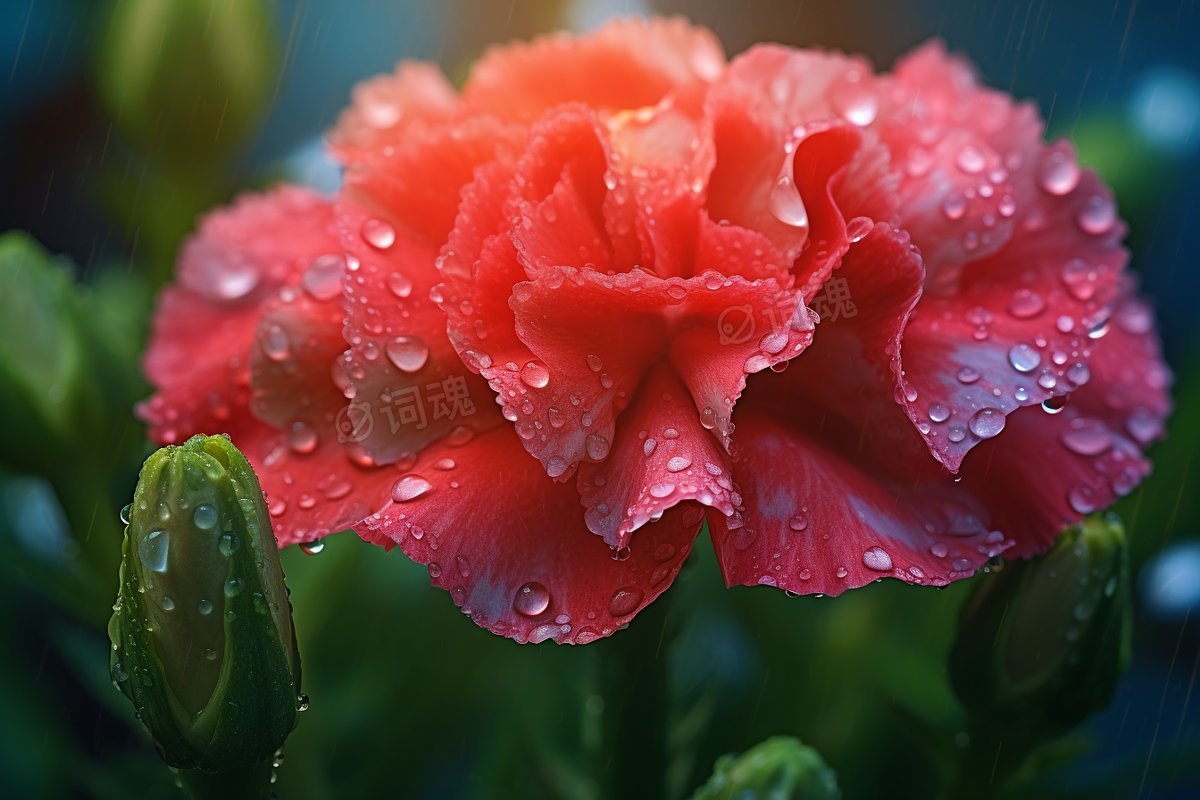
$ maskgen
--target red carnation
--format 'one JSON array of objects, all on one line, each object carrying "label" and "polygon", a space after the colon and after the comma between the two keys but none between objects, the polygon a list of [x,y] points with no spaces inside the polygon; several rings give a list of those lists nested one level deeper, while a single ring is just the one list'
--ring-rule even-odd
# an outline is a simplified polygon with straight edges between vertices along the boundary
[{"label": "red carnation", "polygon": [[615,23],[588,37],[556,36],[490,51],[457,93],[433,67],[409,64],[360,86],[329,139],[346,181],[333,201],[287,187],[213,213],[184,250],[177,284],[162,295],[146,369],[159,391],[141,410],[158,441],[179,441],[196,432],[228,431],[253,462],[268,496],[281,546],[351,527],[368,540],[403,549],[480,625],[515,639],[584,643],[612,633],[671,584],[706,517],[726,582],[832,595],[886,576],[936,586],[968,575],[993,556],[1022,557],[1044,550],[1065,525],[1129,492],[1150,469],[1142,450],[1160,435],[1170,404],[1152,316],[1124,270],[1123,227],[1107,190],[1064,143],[1045,144],[1035,108],[977,85],[968,66],[929,44],[883,75],[859,57],[760,45],[728,63],[712,36],[679,20]]}]

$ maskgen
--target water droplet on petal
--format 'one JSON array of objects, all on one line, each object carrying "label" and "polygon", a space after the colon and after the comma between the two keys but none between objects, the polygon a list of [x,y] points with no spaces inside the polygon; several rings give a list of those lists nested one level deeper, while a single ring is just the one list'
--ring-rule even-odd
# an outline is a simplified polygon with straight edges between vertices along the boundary
[{"label": "water droplet on petal", "polygon": [[976,412],[970,419],[968,424],[971,432],[979,438],[986,439],[994,437],[1000,433],[1005,426],[1005,416],[1000,410],[992,408],[984,408]]},{"label": "water droplet on petal", "polygon": [[318,444],[318,435],[314,429],[302,421],[296,421],[290,426],[287,437],[289,447],[295,452],[302,455],[314,452]]},{"label": "water droplet on petal", "polygon": [[388,250],[395,242],[396,236],[395,229],[387,222],[377,219],[368,219],[363,224],[361,230],[362,238],[366,243],[379,250]]},{"label": "water droplet on petal", "polygon": [[1067,427],[1061,434],[1061,441],[1068,450],[1082,456],[1096,456],[1110,449],[1112,445],[1112,438],[1106,425],[1100,420],[1081,417],[1071,420]]},{"label": "water droplet on petal", "polygon": [[391,493],[392,499],[396,502],[409,502],[425,495],[433,489],[432,484],[422,477],[416,474],[408,474],[398,479],[392,488]]},{"label": "water droplet on petal", "polygon": [[399,299],[407,299],[411,294],[413,289],[413,285],[410,279],[402,273],[398,272],[391,272],[386,279],[386,283],[389,291]]},{"label": "water droplet on petal", "polygon": [[1020,319],[1026,319],[1034,317],[1041,313],[1046,307],[1045,300],[1037,293],[1031,290],[1023,288],[1015,292],[1009,304],[1009,313],[1014,317]]},{"label": "water droplet on petal", "polygon": [[893,563],[889,554],[880,547],[872,547],[864,552],[862,559],[863,564],[868,568],[876,571],[885,572],[890,571],[893,567]]},{"label": "water droplet on petal", "polygon": [[1046,154],[1041,161],[1038,174],[1038,182],[1042,189],[1048,193],[1057,196],[1069,194],[1077,186],[1080,176],[1079,167],[1071,156],[1065,152],[1054,151]]},{"label": "water droplet on petal", "polygon": [[1024,373],[1032,372],[1041,362],[1041,356],[1034,347],[1025,343],[1019,343],[1009,350],[1008,357],[1010,365],[1019,372]]},{"label": "water droplet on petal", "polygon": [[314,298],[321,301],[330,300],[341,295],[342,289],[342,278],[345,262],[342,256],[338,255],[327,254],[318,257],[311,263],[305,272],[302,281],[303,288]]},{"label": "water droplet on petal", "polygon": [[589,457],[597,462],[607,457],[610,449],[610,443],[606,438],[597,434],[589,434],[585,440],[585,449]]},{"label": "water droplet on petal", "polygon": [[862,240],[871,233],[874,227],[874,223],[870,218],[863,216],[858,216],[850,220],[846,225],[846,235],[850,243],[856,243]]},{"label": "water droplet on petal", "polygon": [[804,203],[790,176],[784,175],[779,178],[771,191],[769,198],[769,206],[772,213],[779,221],[791,226],[800,228],[809,226],[808,214]]},{"label": "water droplet on petal", "polygon": [[398,336],[389,341],[386,346],[386,353],[390,361],[400,370],[409,373],[416,372],[426,365],[429,355],[429,348],[423,340],[414,336]]},{"label": "water droplet on petal", "polygon": [[624,587],[616,591],[610,600],[609,609],[610,614],[615,617],[622,617],[627,616],[635,612],[641,604],[644,598],[643,592],[633,587]]},{"label": "water droplet on petal", "polygon": [[692,459],[687,456],[676,456],[669,459],[667,466],[668,471],[674,473],[680,472],[688,468],[692,463]]},{"label": "water droplet on petal", "polygon": [[550,604],[550,595],[545,586],[536,582],[530,582],[523,584],[518,590],[513,605],[514,609],[519,613],[525,616],[537,616],[546,611]]},{"label": "water droplet on petal", "polygon": [[545,365],[537,361],[530,360],[522,367],[519,374],[521,381],[532,388],[545,388],[548,384],[550,380],[550,375]]},{"label": "water droplet on petal", "polygon": [[1102,196],[1097,195],[1089,198],[1078,212],[1076,219],[1081,229],[1090,234],[1097,235],[1105,233],[1112,228],[1116,218],[1116,212],[1112,201]]},{"label": "water droplet on petal", "polygon": [[260,332],[260,342],[264,353],[271,361],[282,362],[290,357],[290,343],[286,331],[280,326],[276,324],[269,324]]}]

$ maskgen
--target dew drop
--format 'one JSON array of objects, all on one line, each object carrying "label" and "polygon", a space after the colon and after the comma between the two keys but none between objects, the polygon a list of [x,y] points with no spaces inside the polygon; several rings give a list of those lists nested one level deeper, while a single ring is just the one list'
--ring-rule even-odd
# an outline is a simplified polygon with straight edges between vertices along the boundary
[{"label": "dew drop", "polygon": [[1045,301],[1038,293],[1025,288],[1017,290],[1010,301],[1008,309],[1012,316],[1019,319],[1027,319],[1035,317],[1045,309],[1046,305]]},{"label": "dew drop", "polygon": [[386,346],[386,353],[390,361],[401,371],[412,373],[421,369],[427,362],[429,355],[429,348],[423,340],[414,336],[398,336],[389,341]]},{"label": "dew drop", "polygon": [[784,175],[779,178],[771,191],[769,198],[769,206],[772,213],[778,220],[790,226],[800,228],[807,227],[809,223],[808,214],[804,203],[790,176]]},{"label": "dew drop", "polygon": [[1020,343],[1015,345],[1009,350],[1008,359],[1011,366],[1019,372],[1024,373],[1032,372],[1041,362],[1041,357],[1035,348],[1026,343]]},{"label": "dew drop", "polygon": [[530,582],[523,584],[518,590],[513,605],[514,609],[519,613],[525,616],[537,616],[546,611],[550,604],[550,595],[545,586],[536,582]]},{"label": "dew drop", "polygon": [[692,463],[692,459],[687,456],[676,456],[669,459],[667,466],[668,471],[674,473],[680,472],[690,467]]},{"label": "dew drop", "polygon": [[150,532],[141,542],[138,549],[140,558],[145,567],[154,572],[163,573],[167,571],[169,547],[169,532],[162,530],[156,530]]},{"label": "dew drop", "polygon": [[639,589],[632,587],[625,587],[618,590],[613,594],[609,604],[609,613],[615,617],[623,617],[634,613],[641,604],[644,598],[644,593]]},{"label": "dew drop", "polygon": [[1042,159],[1038,173],[1038,182],[1042,189],[1048,193],[1057,196],[1069,194],[1078,184],[1080,177],[1080,170],[1075,161],[1067,153],[1056,151],[1047,153]]},{"label": "dew drop", "polygon": [[213,528],[216,524],[218,520],[218,513],[215,507],[209,504],[200,504],[196,508],[193,514],[193,522],[196,527],[203,530],[208,530]]},{"label": "dew drop", "polygon": [[261,331],[260,341],[264,354],[272,361],[280,362],[289,358],[291,352],[289,339],[285,330],[277,324],[269,324]]},{"label": "dew drop", "polygon": [[876,571],[885,572],[890,571],[893,567],[893,563],[890,556],[886,551],[879,547],[872,547],[864,552],[862,559],[863,564],[868,568]]},{"label": "dew drop", "polygon": [[531,360],[522,367],[519,374],[521,381],[532,388],[545,388],[548,384],[550,380],[550,375],[546,366],[540,362]]},{"label": "dew drop", "polygon": [[433,488],[430,482],[416,474],[408,474],[398,479],[391,489],[392,500],[399,503],[412,501],[429,493]]},{"label": "dew drop", "polygon": [[386,279],[386,284],[390,292],[399,299],[407,299],[411,294],[413,289],[413,285],[410,279],[400,272],[391,272]]},{"label": "dew drop", "polygon": [[1000,410],[992,408],[983,408],[976,412],[970,419],[968,424],[972,433],[983,440],[994,437],[1002,431],[1005,425],[1005,416]]},{"label": "dew drop", "polygon": [[330,300],[341,295],[342,289],[342,277],[345,264],[343,257],[338,255],[327,254],[318,257],[313,260],[305,272],[302,281],[303,288],[315,299],[323,301]]},{"label": "dew drop", "polygon": [[299,545],[301,551],[307,555],[316,555],[322,552],[325,546],[325,545],[322,539],[318,538],[304,542]]},{"label": "dew drop", "polygon": [[364,241],[371,246],[379,250],[388,250],[395,242],[396,236],[395,229],[387,222],[377,219],[368,219],[363,224],[360,232]]},{"label": "dew drop", "polygon": [[302,421],[296,421],[290,427],[287,437],[289,447],[295,452],[302,455],[314,452],[318,443],[318,436],[315,430]]}]

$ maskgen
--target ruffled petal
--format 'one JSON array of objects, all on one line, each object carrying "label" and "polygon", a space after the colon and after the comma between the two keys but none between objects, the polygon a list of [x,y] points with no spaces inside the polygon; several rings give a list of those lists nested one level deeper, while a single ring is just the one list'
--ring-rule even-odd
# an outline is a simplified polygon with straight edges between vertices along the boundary
[{"label": "ruffled petal", "polygon": [[346,321],[345,334],[349,347],[341,364],[341,377],[348,397],[372,420],[355,443],[365,461],[383,464],[401,460],[461,424],[483,430],[496,422],[487,387],[462,364],[446,333],[446,316],[429,294],[442,279],[436,265],[439,249],[455,218],[460,188],[470,180],[477,166],[490,161],[505,144],[505,129],[481,120],[451,136],[449,131],[410,141],[387,163],[373,163],[375,168],[351,171],[337,206],[348,263],[345,284]]},{"label": "ruffled petal", "polygon": [[659,365],[643,380],[633,403],[621,418],[616,440],[607,458],[599,464],[585,464],[579,471],[578,484],[580,496],[587,510],[585,520],[589,530],[602,537],[609,546],[619,550],[627,546],[633,533],[684,501],[696,501],[731,516],[740,504],[729,477],[727,460],[716,440],[702,425],[688,390],[669,366]]},{"label": "ruffled petal", "polygon": [[669,94],[719,77],[726,64],[721,46],[707,30],[691,26],[681,18],[629,19],[613,21],[594,33],[580,36],[561,33],[538,38],[527,44],[519,43],[491,48],[474,66],[461,94],[465,103],[476,111],[512,119],[532,119],[554,106],[577,101],[598,109],[616,111],[653,106]]},{"label": "ruffled petal", "polygon": [[353,165],[388,148],[403,145],[407,134],[424,125],[446,121],[454,117],[460,108],[456,93],[441,71],[435,65],[418,62],[400,62],[392,74],[379,75],[357,85],[352,92],[352,104],[341,113],[335,126],[328,135],[328,144],[335,157],[344,165]]},{"label": "ruffled petal", "polygon": [[[1075,192],[1046,203],[1044,213],[1023,218],[1021,234],[992,256],[971,264],[953,295],[928,294],[916,308],[905,330],[903,346],[903,401],[909,415],[926,440],[932,453],[951,470],[957,470],[965,454],[979,442],[1000,433],[1010,412],[1064,394],[1086,383],[1096,335],[1109,315],[1126,255],[1119,243],[1125,227],[1116,220],[1108,190],[1090,173],[1085,173]],[[1100,206],[1107,209],[1105,225],[1090,225],[1087,215]]]},{"label": "ruffled petal", "polygon": [[248,361],[264,303],[305,270],[317,255],[340,252],[331,204],[303,188],[284,186],[265,194],[242,196],[233,206],[213,212],[202,221],[199,230],[183,246],[176,285],[164,289],[155,314],[143,369],[158,393],[139,407],[139,415],[150,424],[152,437],[158,442],[178,442],[195,432],[214,433],[228,428],[233,417],[246,411],[250,395]]},{"label": "ruffled petal", "polygon": [[445,440],[430,447],[408,473],[396,476],[390,499],[355,529],[363,538],[390,547],[396,545],[410,558],[428,566],[432,583],[450,592],[455,603],[479,626],[521,642],[587,643],[614,633],[669,587],[689,552],[704,515],[692,503],[679,506],[640,530],[628,549],[615,556],[608,546],[585,528],[575,486],[555,483],[527,459],[512,429],[502,428],[468,441]]}]

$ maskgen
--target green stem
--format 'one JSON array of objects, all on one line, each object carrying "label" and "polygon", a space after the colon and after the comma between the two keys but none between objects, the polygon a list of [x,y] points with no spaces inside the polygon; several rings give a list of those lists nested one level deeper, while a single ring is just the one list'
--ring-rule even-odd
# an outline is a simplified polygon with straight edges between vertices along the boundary
[{"label": "green stem", "polygon": [[600,680],[604,702],[604,761],[600,784],[608,788],[603,796],[634,800],[645,798],[659,800],[667,795],[666,780],[668,717],[670,711],[667,642],[669,638],[667,593],[657,599],[624,629],[598,645],[600,660]]},{"label": "green stem", "polygon": [[271,783],[272,764],[269,760],[249,767],[210,772],[182,769],[178,771],[178,783],[189,800],[263,800],[269,796]]}]

